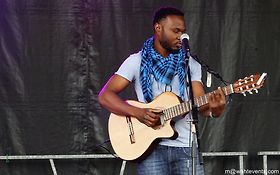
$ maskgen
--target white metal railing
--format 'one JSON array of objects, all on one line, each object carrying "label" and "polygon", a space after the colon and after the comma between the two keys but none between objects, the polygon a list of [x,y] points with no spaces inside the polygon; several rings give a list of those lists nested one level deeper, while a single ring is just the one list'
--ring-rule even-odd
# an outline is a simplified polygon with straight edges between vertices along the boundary
[{"label": "white metal railing", "polygon": [[[53,175],[58,175],[56,169],[54,160],[57,159],[102,159],[118,158],[118,156],[117,155],[107,154],[91,154],[87,155],[20,155],[8,156],[10,155],[4,156],[0,156],[0,160],[7,160],[5,161],[12,160],[49,160],[53,173]],[[126,161],[123,160],[119,175],[123,175],[124,173],[125,168],[126,164]]]},{"label": "white metal railing", "polygon": [[[39,160],[37,159],[44,160],[49,160],[53,173],[53,175],[58,175],[56,169],[54,160],[59,159],[107,159],[118,158],[118,156],[117,155],[107,154],[90,154],[88,155],[20,155],[8,156],[10,155],[4,156],[0,156],[0,160],[7,160],[5,161],[12,160]],[[221,156],[223,157],[228,156],[237,156],[239,157],[239,161],[240,175],[243,175],[244,165],[244,156],[246,156],[249,154],[246,152],[205,152],[201,155],[205,157],[209,157],[214,156],[212,157]],[[119,175],[123,175],[125,170],[126,162],[127,161],[123,160],[122,163]]]},{"label": "white metal railing", "polygon": [[248,153],[246,152],[205,152],[201,154],[203,155],[201,156],[206,157],[210,157],[214,156],[215,157],[219,156],[223,157],[228,156],[238,156],[239,158],[239,163],[240,175],[244,175],[244,156],[248,156]]},{"label": "white metal railing", "polygon": [[264,175],[268,175],[268,162],[267,157],[270,156],[280,156],[280,151],[265,151],[261,152],[258,152],[258,155],[263,156],[263,165]]}]

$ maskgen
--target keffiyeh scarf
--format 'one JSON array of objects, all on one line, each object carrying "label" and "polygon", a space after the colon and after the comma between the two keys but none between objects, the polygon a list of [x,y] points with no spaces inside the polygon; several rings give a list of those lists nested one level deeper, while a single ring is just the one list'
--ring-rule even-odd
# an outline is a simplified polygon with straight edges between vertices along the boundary
[{"label": "keffiyeh scarf", "polygon": [[145,41],[144,45],[141,51],[141,57],[142,55],[140,70],[140,82],[145,100],[150,103],[153,99],[152,86],[151,74],[153,75],[156,81],[170,86],[172,80],[176,74],[178,74],[179,80],[179,87],[180,97],[184,100],[185,78],[185,68],[184,53],[181,48],[178,53],[174,54],[171,53],[166,59],[153,49],[154,42],[154,38],[152,37]]}]

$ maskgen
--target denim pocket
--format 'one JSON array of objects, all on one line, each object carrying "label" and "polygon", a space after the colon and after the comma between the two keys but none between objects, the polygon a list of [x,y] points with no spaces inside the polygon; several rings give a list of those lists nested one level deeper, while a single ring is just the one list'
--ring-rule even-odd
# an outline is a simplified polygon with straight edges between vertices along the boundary
[{"label": "denim pocket", "polygon": [[180,149],[182,149],[186,156],[191,157],[191,149],[193,148],[189,147],[183,147]]}]

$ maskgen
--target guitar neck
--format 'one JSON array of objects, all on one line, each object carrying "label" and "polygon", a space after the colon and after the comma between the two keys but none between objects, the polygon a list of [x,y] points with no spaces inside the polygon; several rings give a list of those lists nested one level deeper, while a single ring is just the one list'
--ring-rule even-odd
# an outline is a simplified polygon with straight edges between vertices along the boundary
[{"label": "guitar neck", "polygon": [[[187,101],[180,104],[167,109],[163,110],[164,115],[162,117],[164,118],[161,118],[165,121],[169,120],[175,117],[183,114],[189,112],[192,108],[192,103],[191,101]],[[208,104],[208,102],[209,96],[213,93],[219,90],[215,90],[215,91],[211,92],[199,97],[194,98],[194,100],[195,106],[200,107],[204,105]],[[233,85],[231,84],[229,85],[221,88],[221,89],[226,96],[231,94],[234,93]]]}]

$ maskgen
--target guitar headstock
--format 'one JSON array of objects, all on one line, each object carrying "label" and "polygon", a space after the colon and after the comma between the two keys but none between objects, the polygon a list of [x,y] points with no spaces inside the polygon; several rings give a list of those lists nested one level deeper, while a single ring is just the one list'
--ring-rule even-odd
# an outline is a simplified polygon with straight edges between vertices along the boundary
[{"label": "guitar headstock", "polygon": [[263,73],[262,75],[258,74],[249,76],[242,79],[240,79],[233,84],[233,88],[235,93],[241,93],[245,96],[246,96],[246,92],[250,93],[248,94],[253,94],[253,92],[258,93],[258,89],[262,87],[265,81],[267,74],[268,73]]}]

